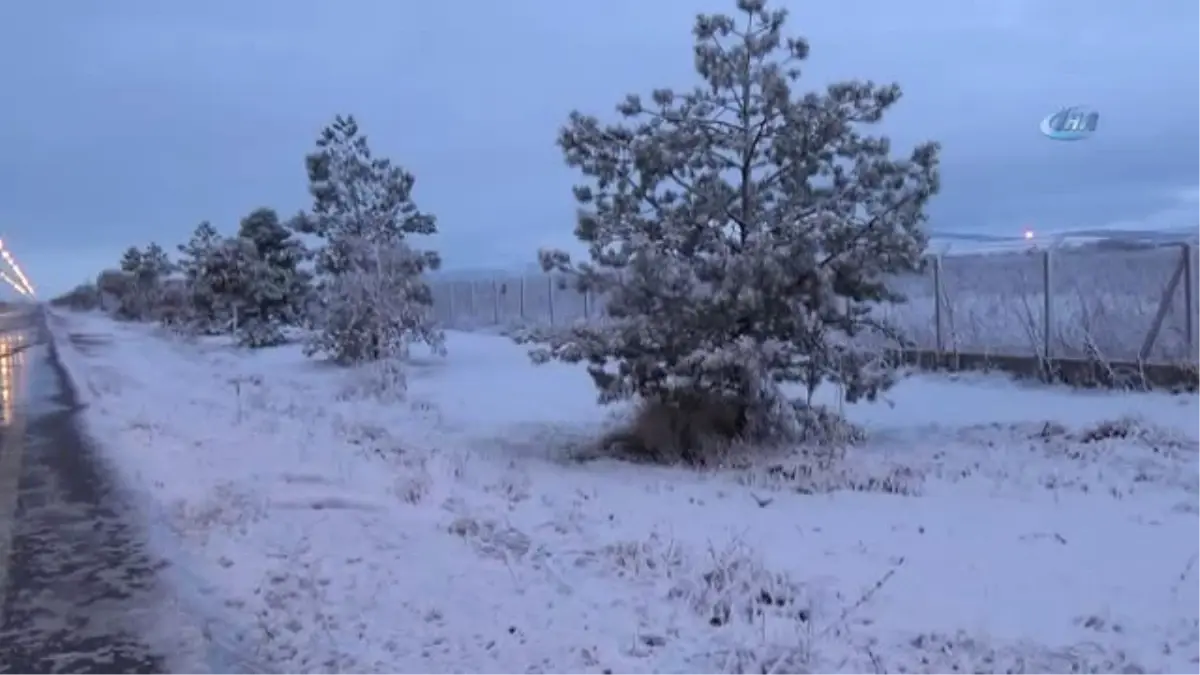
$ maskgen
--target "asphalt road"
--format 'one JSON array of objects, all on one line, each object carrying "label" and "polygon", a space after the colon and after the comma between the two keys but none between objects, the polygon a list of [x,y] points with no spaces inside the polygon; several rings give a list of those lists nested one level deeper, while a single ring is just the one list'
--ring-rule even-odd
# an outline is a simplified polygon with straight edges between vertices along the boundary
[{"label": "asphalt road", "polygon": [[145,552],[137,522],[78,428],[78,400],[48,338],[43,315],[37,314],[0,316],[0,597],[0,673],[163,673],[164,662],[142,639],[158,598],[156,573],[164,565]]}]

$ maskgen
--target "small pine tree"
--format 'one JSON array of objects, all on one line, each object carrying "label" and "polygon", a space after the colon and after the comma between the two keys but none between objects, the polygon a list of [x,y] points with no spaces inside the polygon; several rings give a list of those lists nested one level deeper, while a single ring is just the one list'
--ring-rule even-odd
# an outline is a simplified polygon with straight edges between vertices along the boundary
[{"label": "small pine tree", "polygon": [[424,271],[436,269],[441,261],[435,252],[410,248],[409,237],[435,234],[436,218],[419,210],[411,197],[415,177],[386,159],[374,157],[353,116],[339,116],[320,134],[316,149],[306,160],[313,210],[298,221],[300,230],[324,240],[315,254],[317,305],[312,321],[315,331],[305,350],[310,354],[324,353],[345,364],[405,357],[410,342],[423,341],[440,353],[445,340],[433,320],[431,290],[423,278]]},{"label": "small pine tree", "polygon": [[306,307],[309,293],[309,274],[300,267],[307,254],[305,248],[288,225],[282,222],[274,210],[260,207],[249,215],[240,224],[238,238],[250,243],[254,255],[252,259],[245,259],[242,269],[250,275],[242,286],[250,294],[244,300],[245,313],[241,322],[240,340],[245,346],[259,347],[280,344],[284,338],[282,329],[286,326],[298,324]]},{"label": "small pine tree", "polygon": [[165,251],[157,243],[151,243],[144,249],[132,247],[126,250],[120,262],[120,269],[131,278],[125,293],[120,298],[116,313],[119,318],[138,321],[156,318],[159,313],[163,292],[162,282],[173,272],[173,266]]},{"label": "small pine tree", "polygon": [[923,143],[906,158],[892,159],[889,139],[867,134],[900,97],[900,87],[859,81],[836,83],[817,93],[797,94],[798,64],[808,56],[807,42],[782,37],[786,11],[767,11],[765,0],[737,0],[738,17],[700,14],[695,23],[695,64],[702,83],[690,91],[655,90],[648,101],[631,94],[617,107],[626,122],[609,125],[574,111],[557,139],[568,163],[588,180],[574,190],[579,209],[575,236],[588,247],[590,261],[575,265],[562,251],[541,251],[542,267],[571,275],[579,288],[607,298],[608,322],[525,334],[518,341],[541,343],[532,353],[535,361],[585,362],[604,403],[635,397],[684,407],[706,397],[738,402],[737,435],[760,440],[800,434],[807,415],[801,402],[786,403],[777,384],[837,379],[849,400],[872,396],[893,382],[893,371],[878,353],[859,347],[858,333],[880,327],[865,305],[903,300],[887,286],[887,275],[917,269],[926,243],[924,208],[938,187],[938,146]]},{"label": "small pine tree", "polygon": [[170,275],[176,268],[165,251],[159,244],[152,242],[142,251],[141,264],[138,269],[138,274],[150,280],[159,281]]},{"label": "small pine tree", "polygon": [[132,274],[138,272],[141,268],[143,255],[141,250],[136,247],[129,247],[124,253],[119,264],[119,268],[123,271]]},{"label": "small pine tree", "polygon": [[220,314],[228,319],[222,331],[233,335],[241,346],[262,347],[280,344],[283,340],[280,326],[271,322],[260,310],[265,298],[273,297],[276,289],[271,287],[269,278],[271,271],[259,256],[252,240],[236,236],[226,238],[211,252],[206,265],[207,282],[214,291]]},{"label": "small pine tree", "polygon": [[167,281],[175,268],[166,252],[159,244],[152,242],[141,253],[141,263],[135,274],[135,286],[140,294],[143,307],[140,318],[144,320],[151,319],[161,319],[167,311]]},{"label": "small pine tree", "polygon": [[207,220],[197,226],[188,242],[178,247],[180,254],[179,267],[182,273],[187,301],[187,313],[186,326],[190,331],[202,334],[219,334],[231,319],[220,312],[220,297],[224,290],[220,285],[219,276],[213,275],[210,267],[215,251],[223,244],[223,238]]},{"label": "small pine tree", "polygon": [[222,238],[218,231],[207,221],[202,221],[194,230],[188,242],[177,247],[180,254],[179,268],[183,272],[185,277],[194,277],[197,269],[196,261],[202,259],[206,253],[210,251],[218,245]]},{"label": "small pine tree", "polygon": [[255,279],[260,276],[258,256],[251,241],[240,237],[223,237],[208,244],[205,249],[195,248],[192,253],[195,257],[187,260],[188,276],[185,282],[193,316],[188,328],[193,332],[210,335],[229,334],[244,337],[248,320],[252,327],[248,329],[258,335],[253,305]]}]

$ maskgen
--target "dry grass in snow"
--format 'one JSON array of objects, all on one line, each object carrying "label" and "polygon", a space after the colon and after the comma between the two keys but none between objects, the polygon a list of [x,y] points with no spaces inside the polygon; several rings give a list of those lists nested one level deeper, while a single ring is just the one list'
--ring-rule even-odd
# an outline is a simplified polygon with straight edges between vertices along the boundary
[{"label": "dry grass in snow", "polygon": [[51,317],[61,354],[87,403],[85,422],[128,489],[140,497],[157,544],[169,559],[181,610],[204,628],[208,646],[179,667],[300,672],[933,672],[1193,671],[1197,670],[1197,398],[1072,392],[1023,386],[990,377],[910,378],[884,402],[846,410],[871,436],[832,465],[815,464],[796,453],[706,472],[576,458],[613,424],[613,411],[597,407],[586,374],[565,365],[530,366],[520,348],[497,336],[451,334],[448,359],[416,360],[403,402],[362,396],[364,374],[311,363],[290,346],[248,354],[218,341],[184,342],[146,326],[118,325],[97,316]]}]

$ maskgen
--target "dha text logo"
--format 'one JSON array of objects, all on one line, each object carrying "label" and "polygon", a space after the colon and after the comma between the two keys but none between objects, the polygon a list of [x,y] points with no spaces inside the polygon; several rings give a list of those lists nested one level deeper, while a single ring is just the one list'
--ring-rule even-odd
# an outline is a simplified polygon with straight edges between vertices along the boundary
[{"label": "dha text logo", "polygon": [[1049,138],[1056,140],[1071,141],[1084,139],[1090,137],[1097,129],[1100,114],[1083,106],[1070,106],[1062,109],[1044,118],[1039,125],[1040,131]]}]

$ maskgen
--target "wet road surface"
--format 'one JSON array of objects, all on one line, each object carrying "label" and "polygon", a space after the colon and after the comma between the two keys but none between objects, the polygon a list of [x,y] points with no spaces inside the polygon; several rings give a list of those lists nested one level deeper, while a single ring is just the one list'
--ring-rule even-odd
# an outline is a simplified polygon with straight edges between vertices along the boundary
[{"label": "wet road surface", "polygon": [[[48,338],[43,315],[36,313],[22,317],[0,316],[0,597],[0,673],[163,673],[164,661],[141,641],[155,601],[156,573],[163,565],[145,552],[136,519],[113,487],[107,471],[79,431],[77,398]],[[87,349],[85,339],[76,348]]]}]

